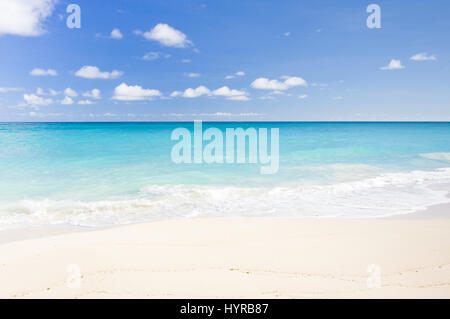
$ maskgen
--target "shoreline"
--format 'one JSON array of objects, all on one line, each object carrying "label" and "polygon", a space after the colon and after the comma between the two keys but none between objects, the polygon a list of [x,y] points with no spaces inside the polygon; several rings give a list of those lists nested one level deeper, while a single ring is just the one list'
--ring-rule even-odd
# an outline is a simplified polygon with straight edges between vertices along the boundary
[{"label": "shoreline", "polygon": [[[450,298],[450,218],[430,218],[330,219],[248,219],[184,219],[125,225],[98,230],[68,233],[0,244],[0,298],[304,298]],[[381,274],[381,288],[367,288],[369,265],[377,265]],[[70,265],[78,265],[80,272],[81,288],[68,288],[67,279],[72,275]]]},{"label": "shoreline", "polygon": [[[0,246],[11,242],[35,239],[50,237],[60,235],[84,232],[92,232],[126,226],[160,222],[169,221],[180,221],[194,219],[198,218],[185,217],[187,218],[168,219],[138,222],[126,224],[116,224],[112,225],[88,227],[63,224],[59,225],[34,225],[0,230]],[[273,220],[285,219],[302,220],[331,220],[335,219],[340,220],[372,220],[395,219],[407,219],[450,218],[450,202],[434,204],[410,213],[376,217],[359,218],[353,217],[307,217],[289,218],[281,217],[254,217],[254,219]],[[253,219],[252,217],[218,217],[216,218],[204,218],[207,219],[222,219],[226,220]]]}]

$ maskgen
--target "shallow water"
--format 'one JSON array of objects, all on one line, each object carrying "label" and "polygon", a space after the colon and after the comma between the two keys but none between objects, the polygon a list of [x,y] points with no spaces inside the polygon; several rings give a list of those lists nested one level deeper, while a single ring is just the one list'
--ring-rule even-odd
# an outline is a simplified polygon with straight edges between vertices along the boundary
[{"label": "shallow water", "polygon": [[448,202],[447,190],[436,185],[448,185],[450,181],[450,123],[263,123],[228,123],[203,123],[203,128],[216,127],[225,132],[225,128],[279,128],[280,163],[278,173],[273,175],[260,175],[260,164],[174,164],[171,159],[171,149],[177,142],[169,139],[174,128],[185,127],[193,131],[193,123],[30,123],[0,124],[0,227],[31,225],[62,224],[97,226],[159,219],[187,217],[242,217],[251,216],[274,217],[376,217],[408,213],[433,204]]}]

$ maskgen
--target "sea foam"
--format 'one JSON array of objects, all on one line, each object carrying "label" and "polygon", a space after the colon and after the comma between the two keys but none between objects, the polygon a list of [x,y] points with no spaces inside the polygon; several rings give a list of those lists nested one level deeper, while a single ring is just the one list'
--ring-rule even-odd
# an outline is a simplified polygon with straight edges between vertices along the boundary
[{"label": "sea foam", "polygon": [[435,160],[450,161],[450,153],[446,152],[441,152],[439,153],[426,153],[420,154],[420,156],[426,158]]},{"label": "sea foam", "polygon": [[8,203],[0,203],[0,227],[15,225],[69,224],[89,227],[178,218],[201,217],[269,217],[276,218],[287,217],[292,218],[325,217],[370,218],[410,213],[434,204],[450,202],[447,194],[450,187],[450,168],[444,168],[431,171],[414,171],[407,173],[389,173],[361,180],[327,185],[297,185],[266,187],[247,187],[200,185],[147,185],[137,195],[98,201],[80,201],[45,199],[26,199]]}]

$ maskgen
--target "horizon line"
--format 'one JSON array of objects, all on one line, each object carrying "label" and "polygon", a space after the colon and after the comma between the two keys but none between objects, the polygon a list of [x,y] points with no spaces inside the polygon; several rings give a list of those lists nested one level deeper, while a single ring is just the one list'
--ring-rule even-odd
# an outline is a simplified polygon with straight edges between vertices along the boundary
[{"label": "horizon line", "polygon": [[200,121],[208,123],[450,123],[450,120],[437,121],[431,120],[413,120],[409,121],[389,120],[363,120],[359,121],[351,120],[305,120],[301,121],[269,120],[252,120],[246,121],[240,120],[232,121],[204,120],[181,120],[179,121],[0,121],[0,124],[26,124],[53,123],[57,124],[62,123],[194,123],[194,121]]}]

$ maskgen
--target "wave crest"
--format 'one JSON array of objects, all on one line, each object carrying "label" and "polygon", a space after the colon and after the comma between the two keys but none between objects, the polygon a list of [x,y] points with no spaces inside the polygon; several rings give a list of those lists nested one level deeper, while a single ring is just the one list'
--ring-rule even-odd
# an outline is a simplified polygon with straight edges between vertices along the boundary
[{"label": "wave crest", "polygon": [[67,224],[83,226],[98,226],[164,219],[195,217],[350,217],[358,218],[380,217],[398,214],[407,214],[434,204],[450,202],[447,192],[448,187],[437,187],[441,184],[450,185],[450,167],[431,171],[415,171],[407,173],[392,173],[357,181],[318,186],[301,185],[269,187],[246,187],[191,185],[150,185],[142,189],[140,193],[134,196],[97,201],[84,201],[41,199],[29,199],[8,203],[0,204],[0,226],[5,227],[16,224]]}]

